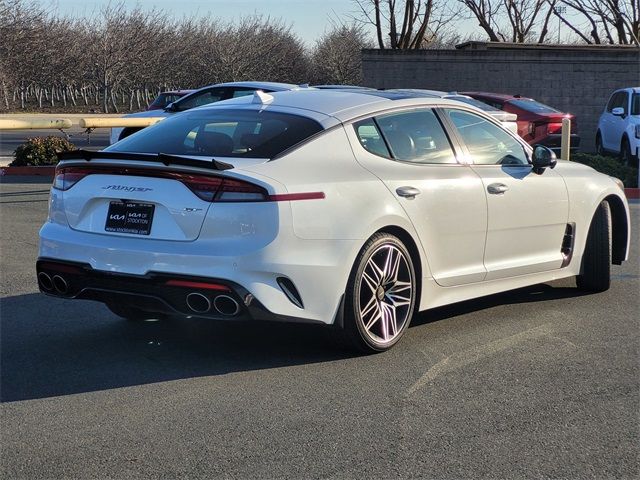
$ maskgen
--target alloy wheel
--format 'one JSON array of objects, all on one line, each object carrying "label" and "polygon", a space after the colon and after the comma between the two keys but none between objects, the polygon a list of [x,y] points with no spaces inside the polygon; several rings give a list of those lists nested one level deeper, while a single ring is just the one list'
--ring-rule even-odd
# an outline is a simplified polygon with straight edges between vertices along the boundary
[{"label": "alloy wheel", "polygon": [[411,315],[414,289],[412,282],[412,276],[406,256],[398,247],[392,244],[383,244],[376,249],[369,258],[361,274],[358,304],[358,311],[365,333],[370,339],[379,344],[388,344],[394,341],[403,330]]}]

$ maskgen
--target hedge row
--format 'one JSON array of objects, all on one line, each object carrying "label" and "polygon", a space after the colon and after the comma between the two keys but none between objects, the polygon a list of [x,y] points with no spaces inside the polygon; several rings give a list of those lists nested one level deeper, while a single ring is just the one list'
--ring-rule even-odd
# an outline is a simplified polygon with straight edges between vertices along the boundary
[{"label": "hedge row", "polygon": [[638,188],[638,169],[633,167],[622,164],[618,158],[613,157],[582,153],[571,154],[571,160],[580,163],[587,165],[602,173],[622,180],[626,188]]}]

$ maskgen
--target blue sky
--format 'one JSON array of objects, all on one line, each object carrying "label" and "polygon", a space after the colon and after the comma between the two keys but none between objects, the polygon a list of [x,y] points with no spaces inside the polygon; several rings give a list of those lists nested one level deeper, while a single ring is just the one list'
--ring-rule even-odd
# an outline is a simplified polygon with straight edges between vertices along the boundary
[{"label": "blue sky", "polygon": [[[163,10],[176,17],[195,15],[204,16],[208,14],[227,20],[233,20],[245,15],[257,13],[283,19],[287,24],[291,24],[295,33],[307,43],[313,43],[326,29],[330,29],[332,20],[338,18],[348,22],[347,15],[356,13],[356,8],[352,0],[124,0],[124,3],[132,8],[138,5],[150,9],[156,8]],[[109,0],[38,0],[39,4],[55,10],[63,16],[89,16],[103,6],[109,4]]]}]

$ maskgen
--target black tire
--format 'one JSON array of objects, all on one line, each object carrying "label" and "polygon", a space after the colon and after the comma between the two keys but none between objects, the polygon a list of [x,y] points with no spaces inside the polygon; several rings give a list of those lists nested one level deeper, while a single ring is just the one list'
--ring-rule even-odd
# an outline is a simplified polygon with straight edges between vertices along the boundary
[{"label": "black tire", "polygon": [[[342,334],[350,344],[359,350],[368,353],[382,352],[392,347],[400,340],[410,323],[414,313],[418,291],[414,266],[410,253],[402,242],[395,236],[383,232],[371,237],[361,249],[352,269],[345,294],[345,298]],[[385,262],[384,272],[380,272],[379,278],[373,279],[377,286],[371,284],[372,277],[374,277],[372,263],[381,262],[384,258]],[[388,270],[395,273],[386,274],[386,262],[395,265]],[[373,305],[372,316],[366,315],[368,305]],[[370,326],[365,326],[365,316]],[[370,281],[365,280],[365,272],[368,277]]]},{"label": "black tire", "polygon": [[629,166],[634,167],[634,168],[638,166],[638,160],[633,158],[630,145],[628,138],[622,138],[620,153],[620,158],[623,164]]},{"label": "black tire", "polygon": [[605,152],[603,147],[601,133],[599,130],[596,135],[595,146],[596,144],[596,154],[601,156],[605,156]]},{"label": "black tire", "polygon": [[159,315],[144,311],[131,306],[112,303],[107,303],[106,305],[109,310],[116,315],[128,321],[136,322],[140,322],[152,318],[158,318]]},{"label": "black tire", "polygon": [[608,290],[610,286],[611,254],[611,217],[609,204],[604,200],[598,207],[591,222],[582,259],[581,272],[576,279],[577,287],[582,290],[592,292],[602,292]]}]

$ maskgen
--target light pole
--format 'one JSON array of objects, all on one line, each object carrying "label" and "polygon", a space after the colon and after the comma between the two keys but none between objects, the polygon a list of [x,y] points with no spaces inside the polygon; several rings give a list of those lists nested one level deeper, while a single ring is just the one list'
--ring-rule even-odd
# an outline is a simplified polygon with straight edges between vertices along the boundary
[{"label": "light pole", "polygon": [[558,29],[558,38],[557,43],[560,44],[561,23],[561,19],[560,14],[565,14],[566,12],[567,7],[565,6],[557,6],[555,7],[554,8],[554,12],[558,18],[558,24],[559,22]]}]

